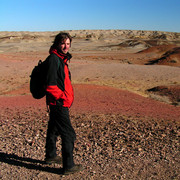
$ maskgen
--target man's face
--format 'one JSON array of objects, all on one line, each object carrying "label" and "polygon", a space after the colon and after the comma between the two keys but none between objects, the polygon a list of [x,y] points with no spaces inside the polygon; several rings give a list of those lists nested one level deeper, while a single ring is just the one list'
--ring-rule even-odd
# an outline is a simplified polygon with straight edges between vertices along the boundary
[{"label": "man's face", "polygon": [[66,39],[62,42],[60,43],[58,47],[61,52],[65,54],[67,54],[67,53],[69,50],[71,45],[70,40],[68,37],[67,39]]}]

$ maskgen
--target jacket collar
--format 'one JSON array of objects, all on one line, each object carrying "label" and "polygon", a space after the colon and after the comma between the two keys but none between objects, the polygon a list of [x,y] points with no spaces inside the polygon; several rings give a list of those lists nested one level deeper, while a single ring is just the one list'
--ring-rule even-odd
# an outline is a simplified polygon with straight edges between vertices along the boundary
[{"label": "jacket collar", "polygon": [[60,57],[66,64],[68,60],[71,61],[69,60],[73,57],[72,56],[69,52],[66,54],[64,54],[60,52],[56,49],[51,47],[49,51],[50,54],[55,54],[59,57]]}]

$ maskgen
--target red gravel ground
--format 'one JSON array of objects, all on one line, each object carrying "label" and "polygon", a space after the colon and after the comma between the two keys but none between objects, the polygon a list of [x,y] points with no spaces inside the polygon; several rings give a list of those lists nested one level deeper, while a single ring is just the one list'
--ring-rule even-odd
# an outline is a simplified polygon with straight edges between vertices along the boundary
[{"label": "red gravel ground", "polygon": [[[46,114],[45,98],[38,100],[33,99],[31,95],[0,96],[0,109],[1,115],[0,124],[2,137],[0,137],[1,143],[0,158],[1,170],[2,174],[0,178],[5,179],[13,178],[16,179],[70,179],[108,179],[175,179],[179,179],[179,146],[178,144],[180,108],[144,97],[127,91],[105,86],[87,85],[74,84],[75,100],[70,112],[72,124],[77,134],[77,138],[74,151],[75,162],[83,164],[85,171],[68,176],[62,176],[61,165],[46,165],[44,162],[45,142],[48,118]],[[58,139],[57,146],[57,153],[61,156],[61,143]]]},{"label": "red gravel ground", "polygon": [[[176,120],[176,121],[180,120],[180,107],[177,107],[144,97],[127,91],[114,88],[110,87],[93,85],[74,85],[75,99],[71,109],[71,113],[82,113],[105,114],[120,114],[130,116],[148,117],[152,117],[161,119],[161,118],[169,120]],[[45,107],[45,99],[37,100],[33,99],[32,95],[25,95],[23,96],[4,96],[0,97],[0,108],[7,108],[5,107],[12,108]]]}]

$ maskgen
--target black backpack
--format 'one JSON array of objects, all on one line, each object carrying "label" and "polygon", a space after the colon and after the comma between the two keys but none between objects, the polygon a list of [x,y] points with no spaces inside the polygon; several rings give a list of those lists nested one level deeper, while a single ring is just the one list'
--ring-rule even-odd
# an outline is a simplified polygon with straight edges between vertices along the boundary
[{"label": "black backpack", "polygon": [[32,95],[35,99],[39,99],[43,98],[46,94],[46,89],[45,91],[46,85],[47,69],[47,60],[44,61],[40,60],[39,59],[38,65],[34,67],[30,76],[30,91]]}]

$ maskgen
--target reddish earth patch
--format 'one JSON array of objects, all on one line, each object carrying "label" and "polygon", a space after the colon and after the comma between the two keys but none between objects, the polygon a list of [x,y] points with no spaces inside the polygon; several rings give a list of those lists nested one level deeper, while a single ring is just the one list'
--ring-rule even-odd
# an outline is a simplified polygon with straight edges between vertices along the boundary
[{"label": "reddish earth patch", "polygon": [[[108,114],[120,114],[128,116],[149,117],[154,117],[160,119],[174,120],[176,121],[180,120],[180,107],[176,107],[171,105],[159,102],[130,92],[109,87],[92,85],[74,85],[75,97],[74,103],[71,109],[71,113],[85,113]],[[6,96],[0,97],[0,108],[26,108],[30,107],[39,108],[45,108],[45,98],[38,100],[33,99],[31,95],[27,95],[23,96]]]},{"label": "reddish earth patch", "polygon": [[162,55],[163,54],[168,51],[173,50],[171,49],[178,47],[175,45],[158,45],[157,44],[153,45],[153,46],[139,52],[137,53],[157,53]]},{"label": "reddish earth patch", "polygon": [[147,63],[144,64],[148,65],[152,65],[156,64],[161,65],[178,66],[176,67],[180,66],[180,47],[173,45],[158,45],[160,46],[155,46],[151,47],[137,53],[145,54],[158,53],[156,54],[160,56],[155,58],[149,59]]}]

